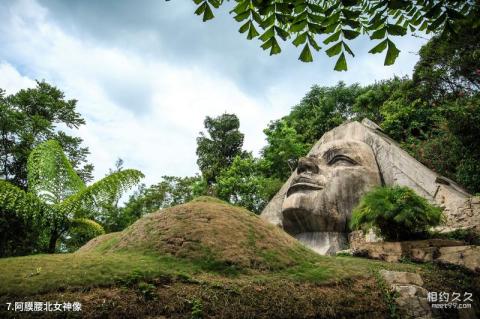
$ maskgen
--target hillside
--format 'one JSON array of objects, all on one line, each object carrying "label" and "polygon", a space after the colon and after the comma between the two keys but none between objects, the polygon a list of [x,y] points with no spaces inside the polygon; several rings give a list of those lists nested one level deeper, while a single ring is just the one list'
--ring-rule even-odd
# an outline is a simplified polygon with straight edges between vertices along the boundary
[{"label": "hillside", "polygon": [[[54,254],[0,259],[0,304],[15,301],[47,301],[82,302],[82,312],[69,314],[87,317],[115,317],[202,318],[216,317],[239,318],[314,318],[356,317],[385,318],[392,314],[392,305],[377,274],[380,269],[401,270],[420,273],[425,281],[425,287],[432,291],[478,291],[478,282],[470,279],[470,274],[457,270],[441,269],[434,265],[394,264],[351,257],[332,257],[316,255],[287,234],[246,210],[212,199],[203,197],[186,204],[170,208],[145,216],[123,231],[98,237],[73,254]],[[16,316],[20,313],[6,312],[2,307],[2,317]]]}]

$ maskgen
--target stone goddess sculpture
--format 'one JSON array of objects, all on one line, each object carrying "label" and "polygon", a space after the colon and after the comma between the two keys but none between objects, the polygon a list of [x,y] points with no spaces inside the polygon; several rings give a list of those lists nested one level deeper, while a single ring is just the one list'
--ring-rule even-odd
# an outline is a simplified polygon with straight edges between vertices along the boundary
[{"label": "stone goddess sculpture", "polygon": [[375,123],[366,119],[361,122],[348,122],[328,132],[316,143],[307,156],[299,159],[298,166],[289,179],[262,212],[261,217],[272,223],[277,225],[316,251],[321,254],[332,254],[347,247],[348,239],[348,225],[353,209],[364,194],[376,186],[385,185],[397,185],[408,186],[433,203],[444,207],[447,218],[445,230],[480,226],[480,204],[467,193],[452,181],[438,175],[424,166],[404,151],[392,140],[385,135]]}]

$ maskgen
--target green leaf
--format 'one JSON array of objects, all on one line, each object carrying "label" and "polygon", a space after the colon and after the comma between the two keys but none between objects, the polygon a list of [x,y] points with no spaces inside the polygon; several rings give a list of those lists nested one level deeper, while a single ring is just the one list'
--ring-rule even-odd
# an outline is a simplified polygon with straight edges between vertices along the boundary
[{"label": "green leaf", "polygon": [[361,12],[362,11],[355,11],[344,9],[343,8],[342,12],[345,17],[345,18],[353,20],[353,19],[357,19],[360,16]]},{"label": "green leaf", "polygon": [[419,29],[419,31],[425,31],[423,30],[427,29],[428,25],[428,22],[426,21],[424,21]]},{"label": "green leaf", "polygon": [[322,32],[326,29],[324,27],[318,24],[308,22],[308,28],[310,32],[318,34],[324,33]]},{"label": "green leaf", "polygon": [[402,0],[392,0],[388,2],[388,8],[393,10],[398,9],[404,9],[408,7],[409,3],[408,1]]},{"label": "green leaf", "polygon": [[218,9],[220,6],[223,0],[208,0],[208,1],[214,8]]},{"label": "green leaf", "polygon": [[248,40],[250,40],[258,36],[259,34],[255,28],[253,24],[254,23],[250,23],[250,26],[249,31],[247,37]]},{"label": "green leaf", "polygon": [[338,41],[341,31],[342,30],[340,30],[336,32],[331,35],[323,41],[324,44],[328,44],[332,42]]},{"label": "green leaf", "polygon": [[398,36],[402,36],[406,34],[407,32],[406,28],[404,28],[401,26],[394,24],[387,24],[387,30],[390,35]]},{"label": "green leaf", "polygon": [[272,37],[270,38],[261,45],[261,47],[264,51],[265,50],[272,47],[273,43],[276,40],[274,39],[276,38]]},{"label": "green leaf", "polygon": [[334,70],[339,71],[347,71],[347,64],[346,59],[344,53],[342,53],[339,57],[335,65]]},{"label": "green leaf", "polygon": [[304,30],[307,24],[307,20],[305,19],[293,24],[292,24],[290,28],[290,32],[300,32]]},{"label": "green leaf", "polygon": [[349,19],[346,19],[342,21],[344,25],[347,25],[354,29],[356,29],[360,27],[360,23],[358,21]]},{"label": "green leaf", "polygon": [[231,12],[231,13],[233,12],[237,14],[237,15],[242,13],[246,11],[248,11],[247,10],[249,6],[249,2],[251,1],[245,0],[244,1],[240,1],[234,8]]},{"label": "green leaf", "polygon": [[309,35],[308,36],[308,41],[311,46],[317,51],[319,51],[321,48],[317,43],[315,40],[313,36]]},{"label": "green leaf", "polygon": [[250,11],[245,11],[245,12],[238,14],[235,16],[234,15],[234,19],[238,22],[240,22],[246,19],[250,16]]},{"label": "green leaf", "polygon": [[384,28],[379,29],[372,33],[372,35],[370,37],[371,40],[378,39],[383,39],[385,37],[386,33],[386,27],[382,27]]},{"label": "green leaf", "polygon": [[338,55],[341,51],[343,41],[340,41],[338,42],[329,48],[325,51],[328,56],[331,57],[335,55]]},{"label": "green leaf", "polygon": [[284,40],[285,41],[290,36],[288,32],[281,28],[277,26],[275,26],[275,30],[278,36]]},{"label": "green leaf", "polygon": [[253,10],[249,11],[251,12],[253,19],[253,20],[261,26],[263,24],[263,20],[259,13],[257,13],[257,12]]},{"label": "green leaf", "polygon": [[272,55],[278,54],[281,53],[281,48],[278,43],[277,41],[274,37],[270,39],[273,40],[272,43],[271,49],[269,54]]},{"label": "green leaf", "polygon": [[305,44],[305,45],[299,57],[299,60],[303,62],[313,62],[313,58],[308,44]]},{"label": "green leaf", "polygon": [[360,32],[353,30],[343,29],[342,31],[345,38],[349,40],[355,39],[360,33]]},{"label": "green leaf", "polygon": [[272,26],[263,33],[259,38],[262,42],[266,42],[267,41],[271,38],[274,37],[274,27]]},{"label": "green leaf", "polygon": [[426,12],[425,17],[430,19],[433,18],[437,17],[441,12],[442,2],[438,2],[435,6],[433,6],[430,10]]},{"label": "green leaf", "polygon": [[346,7],[353,6],[358,4],[359,0],[341,0],[341,3]]},{"label": "green leaf", "polygon": [[264,30],[265,29],[273,25],[274,25],[275,21],[275,15],[273,14],[269,16],[262,22],[261,26]]},{"label": "green leaf", "polygon": [[242,33],[246,33],[244,32],[248,31],[249,27],[251,23],[250,19],[249,21],[248,21],[239,28],[239,32]]},{"label": "green leaf", "polygon": [[393,42],[388,39],[387,40],[388,44],[388,48],[387,53],[385,59],[384,65],[386,65],[386,66],[394,64],[395,61],[399,54],[400,50],[398,50]]},{"label": "green leaf", "polygon": [[294,10],[295,14],[298,14],[304,12],[307,6],[307,3],[305,2],[300,2],[299,4],[295,6]]},{"label": "green leaf", "polygon": [[304,32],[304,33],[299,34],[294,40],[292,43],[297,47],[302,44],[305,43],[307,36],[308,32]]},{"label": "green leaf", "polygon": [[200,15],[204,13],[207,6],[207,4],[208,3],[204,2],[196,9],[195,13],[196,15]]},{"label": "green leaf", "polygon": [[368,52],[374,54],[383,52],[387,47],[387,39],[385,39],[385,40],[381,42]]},{"label": "green leaf", "polygon": [[209,5],[207,5],[205,9],[205,11],[203,17],[203,22],[205,22],[214,18],[214,15]]},{"label": "green leaf", "polygon": [[355,56],[354,54],[348,45],[344,42],[343,41],[343,46],[346,51],[353,57]]}]

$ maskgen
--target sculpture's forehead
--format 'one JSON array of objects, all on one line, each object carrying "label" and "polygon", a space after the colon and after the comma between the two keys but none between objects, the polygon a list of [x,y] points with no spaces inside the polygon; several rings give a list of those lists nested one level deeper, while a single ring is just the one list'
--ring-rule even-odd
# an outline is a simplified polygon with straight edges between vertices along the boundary
[{"label": "sculpture's forehead", "polygon": [[341,153],[344,155],[348,155],[362,160],[369,161],[375,160],[375,157],[372,148],[367,144],[361,141],[348,139],[340,139],[320,144],[318,148],[311,153],[310,156],[321,157],[323,158],[333,156]]}]

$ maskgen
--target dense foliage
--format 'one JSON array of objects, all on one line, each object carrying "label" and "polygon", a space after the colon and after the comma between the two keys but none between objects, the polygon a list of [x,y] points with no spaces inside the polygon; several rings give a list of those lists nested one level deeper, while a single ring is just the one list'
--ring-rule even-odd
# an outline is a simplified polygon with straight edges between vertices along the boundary
[{"label": "dense foliage", "polygon": [[209,185],[215,183],[220,172],[230,166],[236,156],[241,154],[244,138],[244,134],[239,131],[240,123],[238,117],[234,114],[228,114],[226,113],[214,118],[207,116],[204,122],[204,126],[207,131],[207,136],[202,131],[197,139],[197,148],[196,153],[198,157],[197,162],[203,177]]},{"label": "dense foliage", "polygon": [[371,229],[386,240],[390,240],[394,241],[421,238],[427,236],[429,228],[440,224],[443,220],[441,208],[432,205],[424,198],[418,195],[412,190],[406,187],[394,186],[396,187],[379,187],[364,195],[359,204],[353,211],[350,226],[354,230],[360,229],[366,232]]},{"label": "dense foliage", "polygon": [[[341,71],[347,70],[346,54],[355,56],[348,43],[363,34],[369,36],[371,40],[379,40],[369,52],[374,54],[386,51],[384,65],[392,65],[401,51],[394,45],[394,36],[403,36],[416,31],[435,32],[450,35],[457,33],[463,19],[475,16],[478,6],[477,1],[425,0],[406,1],[402,0],[329,0],[320,1],[292,0],[235,0],[236,3],[232,11],[235,21],[243,23],[238,32],[245,33],[249,40],[257,38],[262,42],[261,49],[270,50],[270,56],[282,52],[278,40],[290,41],[297,47],[302,47],[299,59],[304,62],[313,62],[311,48],[319,52],[322,48],[318,43],[319,39],[326,45],[325,52],[329,57],[338,56],[334,70]],[[203,22],[212,19],[214,15],[211,7],[218,8],[227,1],[221,0],[193,0],[198,6],[195,14],[203,16]]]},{"label": "dense foliage", "polygon": [[[84,243],[79,241],[79,237],[85,240],[90,239],[86,234],[96,235],[103,232],[103,227],[95,221],[96,212],[100,210],[104,201],[110,197],[112,193],[122,193],[138,182],[144,175],[136,170],[124,170],[111,174],[89,186],[86,185],[76,173],[64,153],[59,143],[54,140],[49,140],[37,146],[30,154],[28,161],[28,193],[6,181],[0,181],[0,212],[9,218],[11,214],[26,224],[33,223],[38,229],[39,235],[36,239],[40,251],[54,252],[57,248],[64,249],[75,248]],[[83,231],[82,235],[73,233],[76,230]],[[10,251],[3,251],[5,255],[15,253]],[[66,238],[64,242],[58,243],[59,238]],[[1,244],[8,249],[9,245]]]},{"label": "dense foliage", "polygon": [[249,154],[243,157],[237,156],[230,167],[226,170],[222,171],[218,179],[217,188],[217,196],[233,204],[242,206],[253,212],[260,213],[269,201],[283,184],[283,180],[273,177],[267,177],[264,172],[265,161],[261,159],[255,158]]},{"label": "dense foliage", "polygon": [[161,182],[147,187],[142,183],[138,188],[129,198],[124,207],[118,210],[118,215],[111,218],[111,222],[106,223],[108,231],[116,231],[121,230],[142,216],[148,213],[154,212],[160,209],[182,204],[191,200],[195,197],[205,194],[207,189],[206,182],[200,176],[186,177],[163,176]]}]

